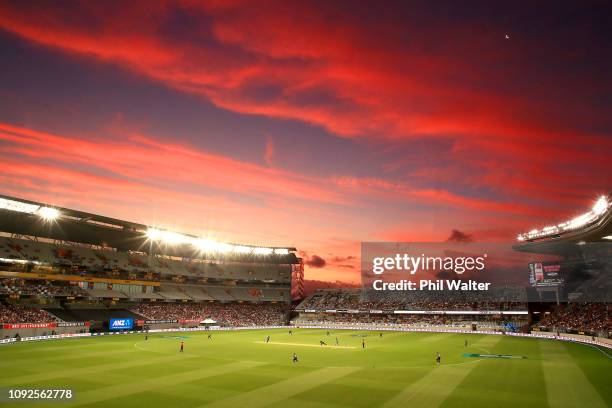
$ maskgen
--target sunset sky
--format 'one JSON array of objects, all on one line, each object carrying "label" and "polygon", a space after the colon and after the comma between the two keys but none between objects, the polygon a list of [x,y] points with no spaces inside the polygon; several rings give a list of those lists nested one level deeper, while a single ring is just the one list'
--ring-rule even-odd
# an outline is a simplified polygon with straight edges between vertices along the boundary
[{"label": "sunset sky", "polygon": [[0,0],[0,193],[235,242],[298,247],[305,259],[307,279],[357,281],[360,241],[445,241],[452,235],[482,241],[513,240],[518,232],[585,212],[598,196],[612,189],[612,7],[604,2],[524,2],[524,9],[509,2],[416,2],[296,1],[48,2]]}]

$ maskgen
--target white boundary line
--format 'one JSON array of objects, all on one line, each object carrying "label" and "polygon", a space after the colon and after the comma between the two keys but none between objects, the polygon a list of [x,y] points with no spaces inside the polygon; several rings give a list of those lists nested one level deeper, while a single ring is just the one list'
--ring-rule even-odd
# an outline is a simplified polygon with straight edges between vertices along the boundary
[{"label": "white boundary line", "polygon": [[589,344],[583,343],[584,345],[592,347],[604,354],[608,359],[612,359],[612,355],[608,354],[605,350],[603,350],[596,345],[592,344]]}]

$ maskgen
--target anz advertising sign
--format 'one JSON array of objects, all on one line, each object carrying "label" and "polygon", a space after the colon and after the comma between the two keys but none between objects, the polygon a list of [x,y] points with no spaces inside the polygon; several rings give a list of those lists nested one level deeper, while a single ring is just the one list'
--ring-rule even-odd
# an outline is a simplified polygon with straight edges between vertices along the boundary
[{"label": "anz advertising sign", "polygon": [[114,319],[110,319],[109,325],[109,329],[112,330],[129,330],[133,329],[133,325],[134,321],[132,318],[112,318]]}]

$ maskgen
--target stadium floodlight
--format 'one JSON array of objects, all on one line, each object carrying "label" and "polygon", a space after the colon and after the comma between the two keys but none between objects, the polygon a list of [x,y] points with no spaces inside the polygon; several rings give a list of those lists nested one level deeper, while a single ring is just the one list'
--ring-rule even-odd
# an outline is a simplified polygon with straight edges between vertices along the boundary
[{"label": "stadium floodlight", "polygon": [[168,231],[162,231],[161,238],[166,244],[171,245],[175,245],[182,244],[186,243],[190,241],[189,237],[179,233]]},{"label": "stadium floodlight", "polygon": [[192,245],[201,251],[206,253],[210,253],[214,252],[219,253],[226,253],[234,251],[234,246],[230,244],[218,242],[218,241],[207,239],[196,238],[192,240]]},{"label": "stadium floodlight", "polygon": [[517,238],[519,241],[523,241],[551,236],[561,233],[576,230],[594,222],[609,210],[612,205],[608,200],[606,196],[601,196],[595,203],[590,211],[565,222],[559,224],[555,226],[548,226],[541,229],[542,230],[534,229],[524,234],[520,234]]},{"label": "stadium floodlight", "polygon": [[612,235],[607,235],[609,236],[604,236],[603,239],[610,240],[612,240]]},{"label": "stadium floodlight", "polygon": [[152,241],[161,241],[166,244],[171,245],[181,244],[189,242],[189,237],[179,233],[157,229],[155,228],[149,228],[146,233],[147,237]]},{"label": "stadium floodlight", "polygon": [[605,196],[601,196],[595,204],[592,209],[593,213],[597,215],[600,215],[604,213],[608,208],[610,204],[607,200]]},{"label": "stadium floodlight", "polygon": [[214,247],[214,241],[206,239],[196,238],[197,239],[193,239],[191,243],[194,247],[203,252],[211,252]]},{"label": "stadium floodlight", "polygon": [[162,231],[158,229],[154,228],[149,228],[146,232],[147,237],[151,240],[154,241],[160,240],[162,237]]},{"label": "stadium floodlight", "polygon": [[579,228],[587,224],[593,220],[594,218],[594,214],[592,213],[587,213],[573,219],[566,223],[562,225],[562,228],[566,230],[575,229]]},{"label": "stadium floodlight", "polygon": [[233,251],[237,253],[244,254],[248,254],[252,252],[253,251],[253,247],[246,246],[242,245],[238,245],[233,247]]},{"label": "stadium floodlight", "polygon": [[234,245],[229,244],[225,243],[218,243],[217,247],[216,248],[217,252],[222,253],[229,253],[234,251]]},{"label": "stadium floodlight", "polygon": [[52,221],[56,219],[61,215],[60,211],[54,208],[50,207],[41,207],[37,210],[37,214],[46,221]]},{"label": "stadium floodlight", "polygon": [[262,247],[256,247],[253,252],[254,254],[259,255],[268,255],[272,254],[273,250],[272,248]]},{"label": "stadium floodlight", "polygon": [[234,246],[230,244],[214,241],[212,241],[211,251],[222,254],[227,253],[229,253],[233,251]]},{"label": "stadium floodlight", "polygon": [[236,245],[225,243],[210,239],[194,237],[174,232],[162,230],[150,227],[146,232],[147,238],[152,241],[161,241],[169,245],[186,244],[190,244],[202,253],[211,253],[226,254],[230,253],[245,254],[269,255],[273,253],[280,255],[285,255],[289,253],[288,248],[280,248],[256,247],[244,245]]},{"label": "stadium floodlight", "polygon": [[30,204],[18,201],[8,199],[0,198],[0,209],[4,209],[18,212],[32,214],[36,214],[41,206],[38,205]]},{"label": "stadium floodlight", "polygon": [[45,206],[41,206],[8,199],[0,198],[0,209],[2,209],[29,214],[35,214],[42,218],[43,220],[48,221],[52,221],[56,219],[61,216],[60,211],[55,208]]}]

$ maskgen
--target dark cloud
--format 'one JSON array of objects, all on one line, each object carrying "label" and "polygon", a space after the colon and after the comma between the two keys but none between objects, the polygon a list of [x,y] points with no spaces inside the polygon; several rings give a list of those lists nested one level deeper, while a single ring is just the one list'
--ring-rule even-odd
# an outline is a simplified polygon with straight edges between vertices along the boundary
[{"label": "dark cloud", "polygon": [[473,242],[473,236],[471,235],[456,229],[453,229],[451,233],[451,234],[447,240],[447,242],[451,242],[462,243]]},{"label": "dark cloud", "polygon": [[315,254],[313,254],[310,258],[305,261],[305,264],[310,267],[315,268],[321,268],[325,267],[327,263],[326,260],[319,256]]},{"label": "dark cloud", "polygon": [[352,256],[352,255],[350,256],[343,257],[341,256],[334,256],[331,258],[331,262],[338,263],[339,263],[356,259],[356,256]]}]

